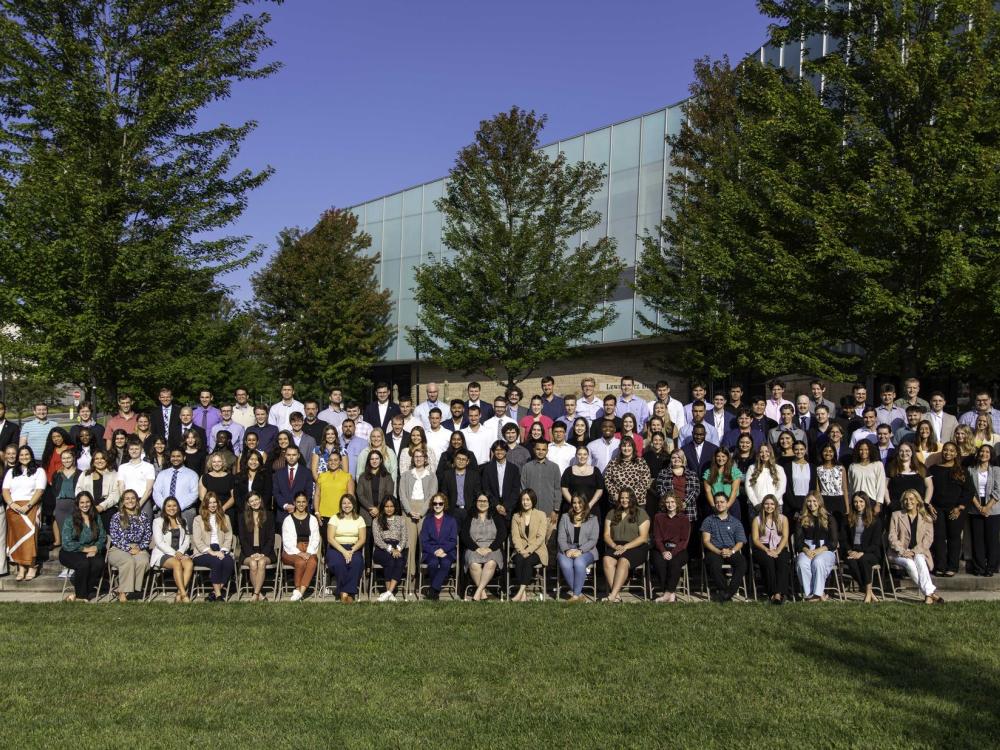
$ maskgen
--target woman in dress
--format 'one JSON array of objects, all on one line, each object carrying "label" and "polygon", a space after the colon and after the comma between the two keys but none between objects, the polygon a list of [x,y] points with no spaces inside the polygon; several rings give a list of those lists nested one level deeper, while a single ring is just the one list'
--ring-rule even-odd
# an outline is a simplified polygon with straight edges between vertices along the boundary
[{"label": "woman in dress", "polygon": [[821,495],[826,509],[833,517],[838,526],[839,538],[846,538],[846,520],[849,500],[847,470],[837,459],[835,449],[830,444],[824,444],[820,450],[820,465],[816,467],[816,490]]},{"label": "woman in dress", "polygon": [[252,601],[258,602],[267,598],[261,593],[265,582],[267,566],[276,563],[274,517],[265,504],[263,497],[258,492],[251,492],[246,498],[240,517],[242,520],[239,532],[241,552],[240,565],[247,565],[252,591]]},{"label": "woman in dress", "polygon": [[933,487],[933,505],[927,507],[934,520],[933,546],[935,575],[943,577],[953,577],[958,572],[962,548],[962,537],[968,509],[975,491],[966,469],[962,464],[957,444],[950,441],[943,444],[940,462],[930,468],[929,472]]},{"label": "woman in dress", "polygon": [[202,503],[209,492],[214,493],[221,503],[222,511],[228,515],[230,529],[238,529],[238,518],[235,497],[235,477],[227,470],[224,457],[218,453],[213,453],[207,460],[206,470],[199,480],[199,498]]},{"label": "woman in dress", "polygon": [[189,553],[191,542],[185,520],[181,514],[179,502],[171,496],[165,498],[160,516],[154,519],[152,526],[153,547],[149,565],[154,568],[162,568],[171,572],[177,591],[174,602],[190,602],[188,591],[193,573],[194,562]]},{"label": "woman in dress", "polygon": [[603,535],[606,551],[602,561],[605,579],[609,587],[607,601],[621,603],[620,592],[628,578],[630,570],[644,563],[647,559],[650,521],[646,511],[638,506],[636,494],[630,488],[623,488],[618,494],[616,505],[606,518]]},{"label": "woman in dress", "polygon": [[196,472],[199,477],[205,472],[205,465],[207,457],[207,451],[204,445],[200,433],[192,429],[185,434],[182,444],[182,448],[184,453],[184,463],[186,467]]},{"label": "woman in dress", "polygon": [[88,427],[80,427],[76,434],[74,454],[76,462],[76,468],[82,472],[89,469],[93,453],[99,447],[94,439],[92,430]]},{"label": "woman in dress", "polygon": [[7,555],[17,569],[15,581],[31,580],[36,576],[37,536],[42,498],[47,486],[46,473],[38,464],[30,447],[25,445],[18,448],[16,463],[3,477],[2,492],[6,507],[7,535]]},{"label": "woman in dress", "polygon": [[598,517],[601,510],[600,502],[605,491],[605,484],[603,476],[600,470],[592,464],[589,450],[584,446],[576,448],[575,460],[563,473],[561,479],[561,492],[563,501],[560,513],[566,513],[569,509],[570,502],[573,495],[579,495],[587,501],[588,511]]},{"label": "woman in dress", "polygon": [[460,537],[464,550],[464,565],[476,588],[471,597],[466,595],[467,600],[479,601],[487,599],[486,589],[498,571],[502,570],[504,562],[503,547],[507,537],[507,525],[503,518],[497,514],[491,506],[489,497],[480,493],[476,499],[474,512],[467,515],[461,527]]}]

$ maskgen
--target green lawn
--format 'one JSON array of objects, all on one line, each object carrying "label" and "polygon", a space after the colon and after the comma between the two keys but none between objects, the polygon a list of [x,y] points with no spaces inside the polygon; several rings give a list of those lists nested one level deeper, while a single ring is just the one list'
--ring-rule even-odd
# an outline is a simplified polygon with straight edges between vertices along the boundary
[{"label": "green lawn", "polygon": [[748,604],[675,606],[439,603],[346,606],[304,604],[148,605],[0,604],[0,747],[299,748],[327,747],[518,748],[805,747],[996,748],[1000,734],[1000,603],[968,602],[930,608],[919,605],[797,604],[779,608]]}]

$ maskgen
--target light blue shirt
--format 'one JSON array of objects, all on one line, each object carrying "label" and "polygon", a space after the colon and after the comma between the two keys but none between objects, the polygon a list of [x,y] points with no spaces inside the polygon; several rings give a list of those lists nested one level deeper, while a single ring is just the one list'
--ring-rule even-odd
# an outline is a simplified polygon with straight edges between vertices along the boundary
[{"label": "light blue shirt", "polygon": [[[181,511],[193,506],[198,501],[199,481],[197,473],[183,465],[177,471],[177,478],[174,495],[178,501]],[[160,471],[155,480],[152,493],[153,500],[158,509],[162,510],[164,500],[170,496],[170,487],[175,471],[173,466],[168,466]]]},{"label": "light blue shirt", "polygon": [[588,443],[588,450],[590,454],[592,463],[602,472],[604,472],[609,462],[617,455],[620,442],[619,438],[614,437],[608,442],[602,437]]},{"label": "light blue shirt", "polygon": [[[962,414],[958,421],[961,424],[967,425],[974,430],[978,412],[973,409]],[[991,408],[989,414],[991,418],[994,433],[1000,433],[1000,412],[995,408]]]},{"label": "light blue shirt", "polygon": [[[692,433],[695,423],[689,421],[679,430],[678,441],[681,448],[692,442]],[[706,428],[706,441],[715,445],[720,445],[721,441],[717,432],[714,426],[705,420],[700,423]]]},{"label": "light blue shirt", "polygon": [[347,443],[342,446],[342,455],[346,456],[348,460],[348,471],[352,476],[356,476],[358,462],[358,458],[361,452],[368,447],[368,442],[355,435]]},{"label": "light blue shirt", "polygon": [[57,425],[55,421],[47,419],[44,421],[40,421],[36,418],[29,421],[22,426],[21,431],[21,437],[25,438],[27,445],[31,448],[36,460],[40,461],[42,457],[47,439],[49,434]]},{"label": "light blue shirt", "polygon": [[231,433],[232,444],[235,455],[240,455],[242,450],[243,439],[245,428],[241,425],[233,421],[228,424],[220,421],[211,428],[209,451],[215,446],[217,435],[220,431],[225,430]]},{"label": "light blue shirt", "polygon": [[637,432],[641,432],[649,418],[650,414],[648,404],[643,400],[634,395],[627,402],[622,395],[618,397],[615,413],[617,417],[621,417],[630,412],[635,418],[637,422]]}]

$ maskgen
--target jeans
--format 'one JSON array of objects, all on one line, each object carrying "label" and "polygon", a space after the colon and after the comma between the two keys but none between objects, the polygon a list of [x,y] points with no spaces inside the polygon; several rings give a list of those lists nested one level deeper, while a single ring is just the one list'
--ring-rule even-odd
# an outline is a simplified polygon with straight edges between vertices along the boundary
[{"label": "jeans", "polygon": [[595,560],[594,554],[590,552],[583,553],[575,558],[570,558],[560,551],[558,558],[558,563],[564,579],[572,590],[574,596],[580,596],[587,579],[587,568],[593,564]]}]

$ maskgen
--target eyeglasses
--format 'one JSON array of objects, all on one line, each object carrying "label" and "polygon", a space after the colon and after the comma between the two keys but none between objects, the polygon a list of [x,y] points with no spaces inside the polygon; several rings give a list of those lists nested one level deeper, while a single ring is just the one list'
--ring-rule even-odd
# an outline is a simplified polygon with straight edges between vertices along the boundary
[{"label": "eyeglasses", "polygon": [[444,503],[438,502],[434,503],[432,503],[432,507],[444,507]]}]

